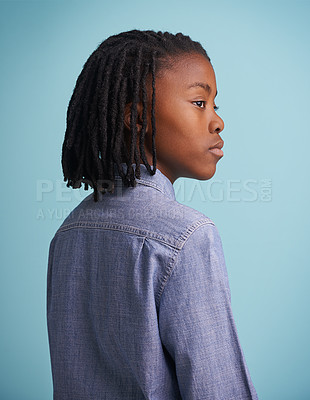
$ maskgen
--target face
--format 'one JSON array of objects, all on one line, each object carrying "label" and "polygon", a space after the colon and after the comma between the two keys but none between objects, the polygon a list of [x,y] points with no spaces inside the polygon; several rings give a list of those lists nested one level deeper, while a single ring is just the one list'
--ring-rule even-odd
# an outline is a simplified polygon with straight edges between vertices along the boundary
[{"label": "face", "polygon": [[[216,114],[215,98],[217,91],[215,74],[211,64],[203,55],[196,54],[179,57],[173,68],[165,70],[155,79],[155,114],[156,134],[155,138],[157,161],[157,168],[173,183],[178,177],[187,177],[202,180],[210,179],[215,173],[217,163],[223,155],[221,148],[223,144],[220,134],[224,127],[224,121]],[[145,140],[145,150],[148,161],[152,166],[150,123],[148,127]],[[150,121],[151,115],[148,109],[148,121]],[[217,149],[211,148],[217,145]]]}]

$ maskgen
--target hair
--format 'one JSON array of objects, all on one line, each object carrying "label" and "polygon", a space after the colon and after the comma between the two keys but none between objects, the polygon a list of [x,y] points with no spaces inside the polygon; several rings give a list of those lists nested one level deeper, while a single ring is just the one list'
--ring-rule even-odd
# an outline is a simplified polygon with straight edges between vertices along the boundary
[{"label": "hair", "polygon": [[[94,201],[98,201],[98,192],[104,193],[108,191],[113,193],[116,167],[125,186],[136,186],[136,178],[140,179],[140,158],[151,175],[156,173],[156,156],[155,137],[156,133],[155,118],[155,78],[159,76],[160,71],[172,68],[178,56],[194,53],[198,53],[204,56],[211,62],[209,57],[200,43],[181,33],[173,34],[166,32],[147,30],[132,30],[111,36],[104,40],[88,58],[78,78],[69,103],[67,113],[65,137],[62,148],[62,164],[64,179],[67,183],[67,187],[80,188],[83,182],[85,191],[89,185],[94,189]],[[149,77],[152,88],[151,113],[152,147],[152,169],[146,158],[144,146],[144,141],[147,124],[147,84]],[[130,144],[128,149],[125,140],[124,115],[125,107],[127,103],[132,103],[130,113]],[[142,127],[140,133],[139,144],[137,144],[137,104],[140,100],[143,106],[142,117]],[[123,171],[121,163],[126,161],[127,171]],[[132,164],[136,164],[135,170]]]}]

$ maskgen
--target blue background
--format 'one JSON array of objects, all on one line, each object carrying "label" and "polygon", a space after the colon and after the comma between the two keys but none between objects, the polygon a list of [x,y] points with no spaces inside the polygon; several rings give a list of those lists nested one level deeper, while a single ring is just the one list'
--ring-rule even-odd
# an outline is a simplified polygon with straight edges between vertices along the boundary
[{"label": "blue background", "polygon": [[66,110],[77,78],[85,61],[101,41],[113,34],[132,29],[168,30],[173,33],[182,32],[201,42],[211,58],[217,79],[219,114],[226,124],[223,133],[225,154],[212,181],[201,182],[184,179],[174,183],[178,200],[203,212],[214,220],[221,234],[231,286],[233,308],[240,339],[259,398],[265,400],[310,399],[309,374],[309,255],[309,153],[309,27],[310,1],[202,1],[198,2],[162,0],[152,2],[143,0],[119,1],[0,1],[1,81],[1,171],[3,176],[1,202],[2,237],[1,262],[1,344],[0,398],[7,400],[52,400],[52,386],[46,322],[46,281],[48,246],[53,235],[64,218],[88,192],[69,190],[62,181],[60,155],[65,129]]}]

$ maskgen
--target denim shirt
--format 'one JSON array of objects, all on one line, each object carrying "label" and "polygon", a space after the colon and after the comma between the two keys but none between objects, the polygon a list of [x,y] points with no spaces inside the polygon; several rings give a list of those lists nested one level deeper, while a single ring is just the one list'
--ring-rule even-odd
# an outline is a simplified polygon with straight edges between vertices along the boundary
[{"label": "denim shirt", "polygon": [[50,244],[47,279],[47,321],[55,400],[175,400],[179,399],[196,400],[244,400],[257,398],[238,338],[231,307],[230,290],[220,236],[214,223],[205,215],[176,201],[172,182],[158,169],[152,177],[141,164],[141,177],[135,187],[123,187],[120,176],[116,175],[115,192],[102,194],[98,202],[94,202],[92,193],[74,209],[57,231]]}]

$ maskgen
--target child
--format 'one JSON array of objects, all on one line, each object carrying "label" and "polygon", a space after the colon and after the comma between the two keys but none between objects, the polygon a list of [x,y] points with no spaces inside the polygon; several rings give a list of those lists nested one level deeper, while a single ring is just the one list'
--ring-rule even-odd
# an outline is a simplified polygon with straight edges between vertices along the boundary
[{"label": "child", "polygon": [[200,44],[179,33],[132,30],[110,37],[99,45],[86,62],[78,79],[68,107],[67,126],[62,154],[62,163],[65,181],[74,188],[91,186],[94,191],[73,210],[56,233],[50,245],[47,286],[47,318],[55,400],[147,399],[151,400],[258,399],[239,342],[231,310],[230,291],[220,237],[214,223],[205,215],[177,202],[172,183],[181,176],[207,181],[214,175],[217,163],[223,155],[221,133],[224,127],[222,119],[217,115],[214,100],[217,93],[215,76],[210,59]]}]

